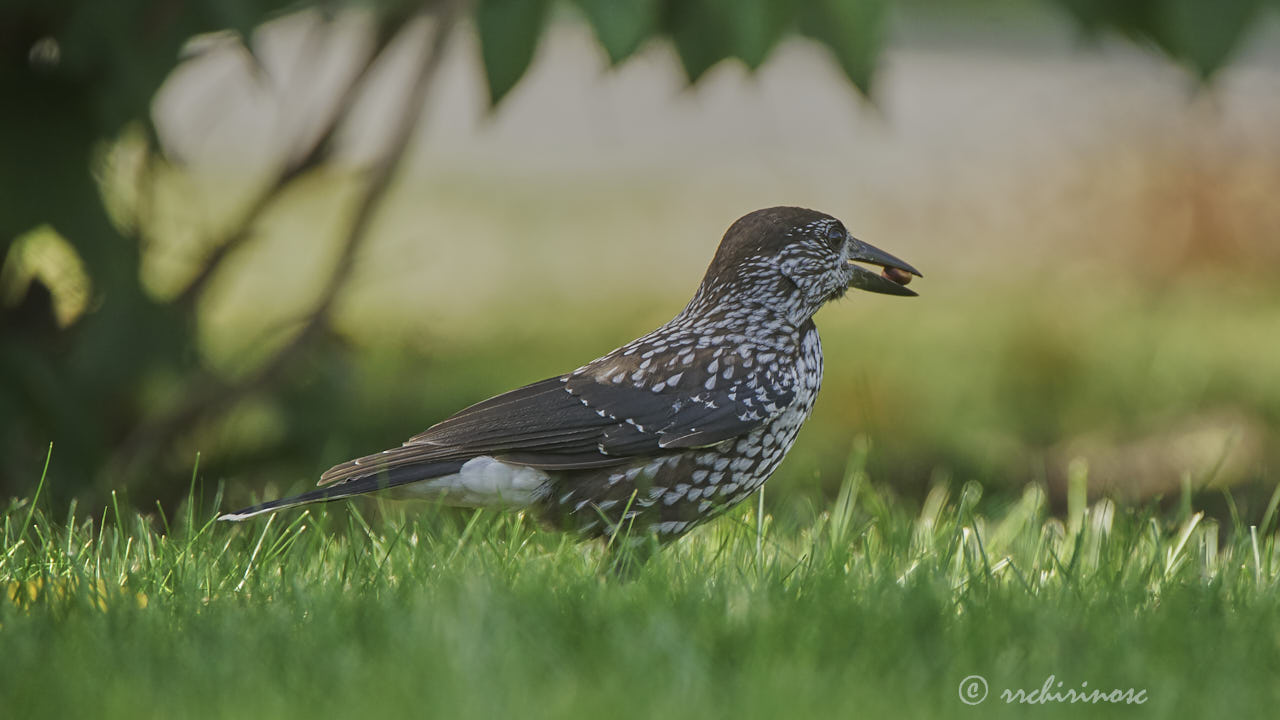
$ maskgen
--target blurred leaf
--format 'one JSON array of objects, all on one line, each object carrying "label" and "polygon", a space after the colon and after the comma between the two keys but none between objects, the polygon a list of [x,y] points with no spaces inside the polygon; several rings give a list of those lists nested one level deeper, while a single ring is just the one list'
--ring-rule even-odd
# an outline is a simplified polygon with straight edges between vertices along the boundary
[{"label": "blurred leaf", "polygon": [[1108,26],[1112,27],[1127,35],[1138,36],[1142,34],[1142,28],[1150,26],[1149,19],[1152,13],[1152,2],[1145,0],[1138,2],[1129,2],[1110,0],[1055,0],[1061,5],[1088,31],[1093,32]]},{"label": "blurred leaf", "polygon": [[1111,28],[1132,38],[1150,40],[1164,53],[1188,66],[1203,79],[1207,79],[1225,64],[1257,17],[1263,0],[1220,0],[1216,2],[1205,2],[1201,0],[1138,0],[1134,1],[1098,0],[1058,0],[1087,30],[1095,32],[1104,28]]},{"label": "blurred leaf", "polygon": [[480,0],[475,10],[475,18],[489,91],[491,107],[496,106],[524,75],[532,59],[547,18],[550,0]]},{"label": "blurred leaf", "polygon": [[611,64],[617,65],[629,57],[656,31],[660,15],[660,0],[575,0],[595,32],[597,37],[609,56]]},{"label": "blurred leaf", "polygon": [[1158,36],[1169,53],[1184,60],[1205,80],[1223,66],[1233,50],[1237,47],[1255,18],[1260,5],[1260,0],[1219,0],[1215,2],[1204,2],[1200,0],[1164,0],[1160,20],[1161,25]]},{"label": "blurred leaf", "polygon": [[670,35],[689,82],[694,83],[714,65],[732,54],[731,44],[722,12],[717,12],[715,0],[669,0],[664,15],[664,28]]},{"label": "blurred leaf", "polygon": [[738,57],[752,70],[759,67],[792,23],[796,4],[787,0],[743,0],[736,2],[729,0],[720,0],[720,5],[732,35],[734,56]]},{"label": "blurred leaf", "polygon": [[802,18],[802,30],[808,35],[822,42],[830,48],[845,74],[866,97],[871,95],[876,61],[882,47],[889,5],[888,0],[815,0]]},{"label": "blurred leaf", "polygon": [[222,0],[218,2],[208,3],[206,7],[209,14],[209,26],[232,31],[241,38],[246,40],[251,37],[254,28],[264,20],[264,12],[257,0]]},{"label": "blurred leaf", "polygon": [[795,4],[786,0],[675,0],[668,4],[665,22],[690,82],[695,82],[709,69],[721,60],[731,57],[739,58],[752,70],[759,67],[791,25]]}]

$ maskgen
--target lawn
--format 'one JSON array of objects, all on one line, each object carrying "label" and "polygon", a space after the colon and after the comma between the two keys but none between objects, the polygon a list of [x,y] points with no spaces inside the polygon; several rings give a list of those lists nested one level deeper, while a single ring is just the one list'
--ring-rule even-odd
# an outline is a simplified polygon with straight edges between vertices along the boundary
[{"label": "lawn", "polygon": [[[1185,502],[1170,512],[1085,502],[1083,468],[1077,468],[1065,518],[1049,515],[1043,490],[1032,484],[1015,500],[984,499],[979,484],[937,485],[916,505],[886,493],[866,474],[866,446],[858,446],[848,464],[837,500],[810,524],[787,527],[748,504],[666,549],[626,578],[610,571],[606,549],[543,531],[521,515],[455,512],[427,506],[380,503],[328,506],[237,525],[214,522],[212,509],[188,502],[173,518],[111,507],[50,518],[38,499],[17,501],[4,511],[0,583],[0,707],[5,717],[678,717],[1134,717],[1264,717],[1280,702],[1280,569],[1274,493],[1260,526],[1210,520]],[[1069,691],[1101,690],[1120,704],[1023,703],[1048,683],[1051,700]],[[983,676],[988,696],[975,708],[961,701],[982,695],[972,675]]]}]

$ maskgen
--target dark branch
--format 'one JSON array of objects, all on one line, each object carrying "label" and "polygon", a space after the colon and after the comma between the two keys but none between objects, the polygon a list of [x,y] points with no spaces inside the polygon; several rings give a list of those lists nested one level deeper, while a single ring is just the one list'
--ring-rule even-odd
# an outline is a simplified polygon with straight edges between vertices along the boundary
[{"label": "dark branch", "polygon": [[198,272],[176,298],[175,303],[188,308],[193,305],[226,259],[252,238],[254,229],[265,211],[281,197],[289,184],[307,172],[323,164],[330,154],[335,134],[343,126],[353,107],[355,97],[374,66],[396,35],[395,29],[399,26],[399,21],[385,18],[378,23],[371,51],[357,72],[353,73],[341,92],[321,130],[303,152],[286,157],[274,178],[247,209],[241,219],[221,242],[217,243]]},{"label": "dark branch", "polygon": [[[188,394],[188,399],[172,411],[138,427],[121,447],[112,466],[116,473],[126,472],[140,460],[164,447],[187,432],[202,420],[231,407],[242,398],[271,384],[307,344],[328,327],[332,308],[348,280],[373,218],[404,159],[406,149],[421,118],[431,84],[442,62],[449,38],[465,5],[463,0],[438,4],[429,45],[423,52],[421,62],[414,75],[384,149],[374,161],[350,227],[342,243],[338,257],[316,302],[297,334],[273,356],[240,381],[230,383],[206,373],[201,380],[191,383],[203,387]],[[324,154],[317,150],[324,143],[317,143],[297,167],[320,161]],[[380,47],[384,50],[395,34],[386,33]]]}]

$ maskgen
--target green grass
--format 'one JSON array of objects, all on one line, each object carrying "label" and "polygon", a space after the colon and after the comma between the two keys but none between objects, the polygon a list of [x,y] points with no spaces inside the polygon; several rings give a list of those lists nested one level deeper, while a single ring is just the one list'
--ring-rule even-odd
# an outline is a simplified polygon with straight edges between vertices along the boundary
[{"label": "green grass", "polygon": [[[1145,689],[1147,703],[1087,711],[1115,717],[1261,717],[1280,703],[1280,607],[1275,494],[1260,526],[1220,525],[1185,506],[1173,516],[1101,502],[1087,506],[1075,491],[1065,521],[1048,515],[1043,491],[1032,485],[1013,503],[983,499],[979,485],[935,486],[917,507],[886,495],[866,476],[865,452],[852,458],[838,499],[809,526],[785,527],[766,516],[758,526],[753,502],[672,545],[625,580],[611,574],[599,543],[577,544],[516,514],[464,514],[397,504],[333,506],[236,525],[213,522],[213,510],[189,504],[175,518],[110,508],[54,519],[35,501],[17,501],[0,514],[0,707],[5,717],[737,717],[1079,717],[1079,705],[1007,706],[998,696],[1003,689],[1038,689],[1051,674],[1067,688]],[[978,709],[960,703],[959,683],[974,673],[986,677],[991,693]]]}]

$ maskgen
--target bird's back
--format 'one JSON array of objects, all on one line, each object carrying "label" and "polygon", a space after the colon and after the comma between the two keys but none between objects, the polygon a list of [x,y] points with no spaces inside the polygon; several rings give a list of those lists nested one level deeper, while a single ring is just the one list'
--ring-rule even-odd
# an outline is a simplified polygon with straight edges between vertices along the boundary
[{"label": "bird's back", "polygon": [[[738,433],[714,442],[637,457],[623,466],[552,474],[549,479],[550,488],[539,508],[553,525],[587,534],[605,534],[622,525],[655,531],[661,538],[675,537],[744,500],[770,476],[793,445],[800,428],[811,412],[822,380],[822,350],[816,326],[810,321],[784,335],[774,335],[762,343],[739,337],[718,346],[714,341],[724,335],[696,335],[692,347],[679,346],[648,357],[661,366],[674,363],[667,375],[678,373],[677,385],[690,388],[691,394],[673,398],[673,403],[710,402],[736,406],[740,416],[755,421]],[[634,345],[622,348],[579,370],[590,373],[612,364],[630,349],[641,358],[654,345],[643,338]]]}]

